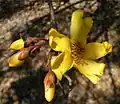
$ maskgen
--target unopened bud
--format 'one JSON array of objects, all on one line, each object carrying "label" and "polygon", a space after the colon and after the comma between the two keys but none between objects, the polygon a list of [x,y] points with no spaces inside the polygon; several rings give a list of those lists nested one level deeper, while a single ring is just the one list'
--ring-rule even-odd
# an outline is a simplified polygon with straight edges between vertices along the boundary
[{"label": "unopened bud", "polygon": [[20,51],[11,56],[8,60],[9,67],[12,67],[21,66],[19,65],[23,64],[24,60],[20,60],[18,59],[21,53]]},{"label": "unopened bud", "polygon": [[19,60],[23,60],[28,57],[30,49],[28,48],[24,48],[20,50],[20,54],[18,58]]},{"label": "unopened bud", "polygon": [[23,39],[19,39],[15,41],[10,45],[10,49],[16,50],[20,50],[20,49],[24,48],[24,40]]},{"label": "unopened bud", "polygon": [[54,99],[55,87],[55,76],[53,72],[51,71],[49,71],[46,75],[44,81],[45,95],[45,97],[48,102],[52,101],[53,97]]}]

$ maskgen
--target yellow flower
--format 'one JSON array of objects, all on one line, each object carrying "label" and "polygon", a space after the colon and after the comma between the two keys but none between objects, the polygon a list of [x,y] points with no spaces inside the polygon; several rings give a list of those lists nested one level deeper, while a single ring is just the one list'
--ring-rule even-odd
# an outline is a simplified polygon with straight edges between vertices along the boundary
[{"label": "yellow flower", "polygon": [[10,49],[16,50],[20,50],[20,49],[24,48],[24,40],[23,39],[19,39],[15,41],[10,45]]},{"label": "yellow flower", "polygon": [[65,72],[66,72],[73,67],[74,67],[80,71],[83,74],[91,81],[95,84],[100,80],[100,76],[104,75],[103,74],[103,71],[105,67],[105,64],[103,63],[98,63],[93,60],[100,58],[104,56],[112,51],[112,45],[107,42],[99,43],[98,42],[86,43],[87,37],[87,35],[91,28],[93,24],[93,22],[91,18],[89,17],[84,18],[84,12],[81,10],[76,10],[72,15],[70,30],[70,38],[62,34],[61,34],[54,29],[52,28],[49,32],[49,44],[51,48],[55,51],[62,52],[57,56],[53,56],[51,60],[51,66],[52,70],[55,74],[57,78],[57,79],[61,80]]}]

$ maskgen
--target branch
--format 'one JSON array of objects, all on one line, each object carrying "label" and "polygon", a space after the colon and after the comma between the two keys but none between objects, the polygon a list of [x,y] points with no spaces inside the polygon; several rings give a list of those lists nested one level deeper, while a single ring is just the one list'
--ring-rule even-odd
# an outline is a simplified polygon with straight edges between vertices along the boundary
[{"label": "branch", "polygon": [[[84,1],[82,0],[80,1],[78,1],[72,4],[66,3],[66,4],[61,6],[61,7],[58,8],[60,9],[55,10],[54,14],[58,14],[58,13],[63,11],[69,8],[82,2]],[[47,17],[51,14],[49,13],[39,18],[40,19]]]},{"label": "branch", "polygon": [[50,15],[52,27],[56,28],[57,30],[57,25],[55,17],[54,8],[53,7],[52,0],[48,0],[48,3],[50,11]]}]

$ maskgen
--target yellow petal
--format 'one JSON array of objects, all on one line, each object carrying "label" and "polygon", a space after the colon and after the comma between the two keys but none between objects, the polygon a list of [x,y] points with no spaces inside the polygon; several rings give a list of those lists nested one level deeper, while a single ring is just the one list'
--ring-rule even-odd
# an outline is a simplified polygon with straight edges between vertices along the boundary
[{"label": "yellow petal", "polygon": [[71,20],[70,33],[71,39],[79,41],[80,34],[81,32],[81,28],[83,24],[83,20],[84,12],[81,10],[77,10],[73,12]]},{"label": "yellow petal", "polygon": [[52,58],[51,62],[51,66],[52,70],[55,74],[57,78],[57,79],[61,80],[63,75],[64,75],[64,73],[68,71],[72,66],[73,64],[72,65],[73,62],[71,57],[71,53],[69,52],[64,52],[62,53],[61,53],[57,56]]},{"label": "yellow petal", "polygon": [[63,36],[65,35],[61,34],[53,28],[52,27],[49,31],[49,38],[51,36],[56,37],[60,37],[58,38],[65,37]]},{"label": "yellow petal", "polygon": [[10,45],[10,49],[19,50],[23,48],[24,48],[24,40],[23,39],[19,39],[15,41]]},{"label": "yellow petal", "polygon": [[84,60],[84,62],[80,64],[74,64],[75,67],[83,74],[93,83],[95,84],[101,79],[98,77],[103,75],[103,71],[105,67],[105,64],[103,63],[96,63],[95,61],[89,60]]},{"label": "yellow petal", "polygon": [[82,47],[83,46],[86,44],[87,36],[87,35],[91,28],[93,24],[92,17],[91,19],[90,17],[84,18],[84,12],[81,10],[75,10],[77,11],[73,12],[71,22],[70,31],[71,39],[72,39],[81,43]]},{"label": "yellow petal", "polygon": [[24,60],[20,61],[19,59],[18,61],[18,58],[20,54],[20,52],[17,52],[17,53],[13,55],[8,59],[9,67],[12,67],[21,66],[19,65],[23,64]]},{"label": "yellow petal", "polygon": [[56,51],[66,51],[64,50],[70,51],[70,41],[68,37],[64,35],[59,33],[54,29],[52,29],[54,28],[50,29],[49,34],[49,44],[52,49]]},{"label": "yellow petal", "polygon": [[93,21],[92,18],[88,17],[86,17],[83,21],[83,25],[82,26],[80,35],[79,40],[79,41],[83,47],[84,47],[87,41],[87,36],[90,31],[90,29],[91,29],[93,25]]},{"label": "yellow petal", "polygon": [[96,59],[100,58],[104,56],[112,51],[112,45],[107,42],[100,43],[94,42],[92,43],[88,43],[85,48],[85,57],[84,55],[85,59]]}]

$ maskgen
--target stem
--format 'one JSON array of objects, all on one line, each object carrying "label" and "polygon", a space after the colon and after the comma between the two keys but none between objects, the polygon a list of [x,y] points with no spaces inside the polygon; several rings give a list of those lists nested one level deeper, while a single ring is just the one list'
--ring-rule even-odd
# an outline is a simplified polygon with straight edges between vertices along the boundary
[{"label": "stem", "polygon": [[61,89],[62,89],[63,95],[66,95],[63,87],[59,80],[57,80],[57,86],[58,84]]},{"label": "stem", "polygon": [[41,38],[36,38],[36,40],[40,40],[49,41],[47,39],[43,38],[39,37]]},{"label": "stem", "polygon": [[39,37],[41,38],[35,37],[27,37],[26,42],[25,40],[26,46],[27,46],[31,44],[33,42],[35,42],[40,40],[49,41],[47,39],[43,38]]},{"label": "stem", "polygon": [[69,84],[69,86],[72,86],[72,80],[68,75],[64,74],[64,77],[68,80]]},{"label": "stem", "polygon": [[32,46],[27,47],[30,49],[30,50],[34,48],[42,46],[40,44],[36,44]]}]

